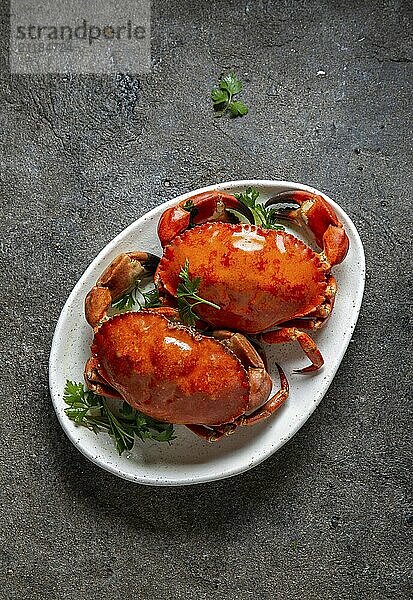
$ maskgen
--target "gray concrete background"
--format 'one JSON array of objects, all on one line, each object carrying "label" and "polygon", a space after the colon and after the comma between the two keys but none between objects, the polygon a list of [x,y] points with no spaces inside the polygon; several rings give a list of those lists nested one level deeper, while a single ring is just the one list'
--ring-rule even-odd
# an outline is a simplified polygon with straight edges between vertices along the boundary
[{"label": "gray concrete background", "polygon": [[[2,236],[0,250],[2,293],[0,499],[0,599],[190,598],[269,599],[411,599],[409,583],[413,513],[411,493],[411,344],[409,332],[411,240],[411,23],[408,2],[261,2],[153,1],[153,70],[149,76],[51,76],[37,77],[2,75]],[[357,330],[330,390],[312,418],[288,444],[262,465],[239,477],[207,485],[177,489],[147,488],[122,481],[90,464],[72,446],[57,423],[48,392],[47,363],[54,326],[67,295],[92,258],[118,232],[149,209],[179,193],[219,181],[253,177],[294,179],[321,188],[339,202],[353,219],[365,244],[368,272],[366,294]],[[213,120],[209,93],[222,70],[234,68],[246,83],[243,98],[251,110],[246,119]],[[9,28],[6,9],[2,20],[3,42]]]}]

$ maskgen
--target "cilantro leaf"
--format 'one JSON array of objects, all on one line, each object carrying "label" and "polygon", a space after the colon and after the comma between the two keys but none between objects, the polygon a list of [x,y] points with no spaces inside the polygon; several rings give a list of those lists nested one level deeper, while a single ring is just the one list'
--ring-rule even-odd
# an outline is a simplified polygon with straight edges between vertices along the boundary
[{"label": "cilantro leaf", "polygon": [[213,101],[214,105],[219,105],[228,102],[229,98],[229,94],[226,90],[218,89],[213,89],[211,92],[211,97]]},{"label": "cilantro leaf", "polygon": [[179,284],[177,288],[178,312],[183,323],[190,326],[194,326],[199,317],[193,310],[194,307],[199,304],[205,304],[210,306],[219,310],[220,306],[203,298],[198,295],[201,279],[200,277],[191,278],[189,274],[189,261],[187,258],[179,274]]},{"label": "cilantro leaf", "polygon": [[134,297],[134,290],[129,291],[131,292],[127,292],[120,298],[112,303],[112,309],[120,312],[124,311],[129,310],[133,307],[136,301]]},{"label": "cilantro leaf", "polygon": [[249,187],[242,193],[235,194],[235,197],[241,202],[249,208],[255,208],[257,199],[259,198],[259,192],[255,188]]},{"label": "cilantro leaf", "polygon": [[120,455],[126,450],[132,449],[136,436],[142,440],[148,439],[161,442],[169,442],[176,438],[172,424],[159,422],[137,411],[125,402],[115,413],[109,406],[105,398],[89,390],[85,390],[82,383],[76,383],[67,380],[64,391],[63,399],[68,406],[65,410],[66,415],[77,425],[86,427],[96,434],[102,431],[106,432],[114,439],[116,447]]},{"label": "cilantro leaf", "polygon": [[259,196],[259,192],[255,188],[249,187],[242,193],[234,194],[239,201],[249,208],[253,216],[255,225],[268,229],[279,230],[284,230],[285,228],[278,223],[276,211],[271,208],[267,208],[262,204],[257,202]]},{"label": "cilantro leaf", "polygon": [[244,103],[238,100],[234,100],[234,96],[240,93],[244,86],[235,73],[229,73],[222,77],[219,83],[219,88],[214,88],[211,92],[211,96],[216,114],[215,116],[221,117],[227,110],[232,117],[244,116],[248,113],[248,109]]},{"label": "cilantro leaf", "polygon": [[241,81],[238,78],[235,73],[230,73],[221,78],[219,86],[220,89],[226,91],[231,95],[237,94],[242,91],[243,86]]},{"label": "cilantro leaf", "polygon": [[247,114],[248,112],[248,108],[243,102],[239,101],[233,101],[230,105],[229,109],[232,117],[243,116]]},{"label": "cilantro leaf", "polygon": [[145,308],[161,307],[161,304],[158,290],[155,288],[147,292],[144,292],[140,291],[141,296],[143,297],[144,307]]},{"label": "cilantro leaf", "polygon": [[140,281],[138,281],[135,287],[128,291],[120,298],[113,302],[111,308],[111,314],[114,314],[118,312],[124,312],[132,309],[137,303],[139,309],[157,307],[161,306],[158,289],[154,288],[146,292],[142,291],[139,286]]}]

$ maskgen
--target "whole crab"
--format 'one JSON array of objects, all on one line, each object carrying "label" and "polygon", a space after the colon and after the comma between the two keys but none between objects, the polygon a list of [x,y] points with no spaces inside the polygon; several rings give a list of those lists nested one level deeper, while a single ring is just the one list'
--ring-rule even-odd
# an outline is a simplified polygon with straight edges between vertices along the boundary
[{"label": "whole crab", "polygon": [[[308,226],[322,251],[317,253],[291,233],[242,223],[234,224],[234,210],[251,218],[250,210],[233,195],[217,191],[206,192],[190,197],[164,212],[158,226],[158,233],[164,252],[155,274],[156,285],[170,302],[177,296],[180,267],[188,260],[190,276],[201,278],[199,293],[202,297],[219,305],[220,311],[200,303],[195,309],[198,316],[214,327],[223,327],[249,334],[261,334],[259,338],[268,343],[298,342],[312,363],[298,372],[307,372],[319,369],[323,364],[323,358],[314,341],[303,329],[315,330],[321,327],[332,312],[337,288],[336,280],[331,273],[331,268],[345,259],[349,245],[348,237],[334,210],[323,197],[306,191],[297,190],[278,194],[266,202],[265,207],[271,207],[272,214]],[[277,211],[273,205],[282,207]]]},{"label": "whole crab", "polygon": [[122,398],[134,408],[155,419],[174,424],[184,424],[197,435],[209,441],[215,441],[234,432],[238,426],[252,425],[270,416],[288,398],[288,383],[282,369],[278,367],[281,389],[271,397],[272,382],[261,357],[252,345],[242,334],[221,330],[212,330],[209,335],[203,335],[181,323],[177,310],[171,307],[161,307],[107,316],[112,303],[130,289],[137,277],[152,271],[157,259],[151,255],[139,252],[121,254],[111,263],[85,298],[85,317],[94,330],[91,358],[86,363],[85,378],[88,388],[99,394],[115,398]]}]

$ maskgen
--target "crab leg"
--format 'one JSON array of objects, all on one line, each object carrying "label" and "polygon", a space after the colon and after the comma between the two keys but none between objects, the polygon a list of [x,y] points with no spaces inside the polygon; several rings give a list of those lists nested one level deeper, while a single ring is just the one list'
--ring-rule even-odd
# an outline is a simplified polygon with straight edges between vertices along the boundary
[{"label": "crab leg", "polygon": [[213,427],[209,428],[205,426],[201,425],[186,425],[187,428],[195,434],[208,442],[212,443],[218,441],[224,437],[230,435],[235,432],[237,426],[233,424],[229,424],[221,428],[217,427]]},{"label": "crab leg", "polygon": [[302,329],[314,331],[318,330],[324,325],[326,321],[326,317],[316,317],[312,318],[301,318],[293,319],[282,324],[284,327]]},{"label": "crab leg", "polygon": [[280,193],[267,201],[266,206],[278,205],[292,203],[298,205],[298,208],[280,209],[277,213],[281,218],[300,221],[307,225],[314,234],[317,245],[322,249],[327,260],[330,266],[340,263],[345,259],[349,246],[349,240],[345,231],[334,210],[323,197],[303,190],[294,190]]},{"label": "crab leg", "polygon": [[91,326],[95,329],[106,315],[112,303],[122,296],[126,292],[134,286],[138,278],[150,273],[154,273],[159,262],[159,258],[151,254],[144,252],[130,252],[121,254],[115,258],[102,274],[95,285],[90,291],[86,297],[85,302],[85,313],[86,319]]},{"label": "crab leg", "polygon": [[192,226],[215,221],[228,222],[232,220],[231,215],[227,212],[227,208],[234,209],[243,214],[248,218],[252,218],[250,211],[232,195],[223,192],[215,191],[208,191],[196,195],[189,198],[166,210],[161,217],[158,226],[158,235],[163,248],[175,237],[179,235]]},{"label": "crab leg", "polygon": [[280,379],[281,389],[262,406],[250,415],[244,415],[235,421],[238,426],[248,426],[253,425],[257,422],[265,419],[272,415],[287,399],[289,394],[289,386],[288,381],[281,367],[276,363]]},{"label": "crab leg", "polygon": [[278,330],[265,333],[261,335],[261,339],[265,342],[271,344],[283,343],[293,341],[297,341],[311,362],[312,364],[300,370],[295,371],[295,373],[305,373],[317,370],[324,364],[323,358],[314,341],[308,334],[295,327],[286,327]]}]

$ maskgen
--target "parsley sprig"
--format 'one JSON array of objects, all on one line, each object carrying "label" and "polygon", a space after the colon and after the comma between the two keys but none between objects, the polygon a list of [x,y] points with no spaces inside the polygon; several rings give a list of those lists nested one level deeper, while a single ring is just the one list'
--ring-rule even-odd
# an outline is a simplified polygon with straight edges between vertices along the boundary
[{"label": "parsley sprig", "polygon": [[86,427],[95,433],[106,431],[114,440],[120,456],[126,450],[131,450],[137,437],[143,441],[148,439],[160,442],[169,442],[175,439],[173,425],[157,421],[137,411],[124,401],[115,413],[109,406],[106,398],[84,388],[83,383],[77,383],[67,380],[65,387],[63,399],[68,406],[65,410],[66,415],[77,425]]},{"label": "parsley sprig", "polygon": [[199,317],[193,310],[194,307],[200,304],[205,304],[210,306],[219,310],[220,306],[199,296],[198,293],[201,281],[201,277],[195,277],[191,279],[189,273],[189,261],[187,258],[179,274],[179,284],[177,288],[178,309],[180,317],[183,323],[187,325],[194,326],[196,321]]},{"label": "parsley sprig", "polygon": [[267,229],[280,230],[284,230],[285,228],[277,222],[277,215],[274,209],[265,207],[265,205],[257,202],[259,195],[259,191],[252,187],[248,187],[244,193],[234,194],[237,199],[238,200],[250,209],[254,219],[254,224]]},{"label": "parsley sprig", "polygon": [[154,288],[148,292],[144,292],[139,288],[139,281],[136,286],[131,290],[127,292],[119,299],[112,303],[111,310],[117,312],[121,312],[132,309],[135,304],[138,304],[140,309],[157,307],[161,306],[158,290]]},{"label": "parsley sprig", "polygon": [[245,116],[248,112],[248,107],[241,101],[232,99],[234,96],[241,92],[243,88],[243,84],[238,78],[235,73],[229,73],[221,78],[218,88],[214,88],[211,92],[211,97],[213,101],[216,116],[220,117],[229,110],[231,117]]}]

